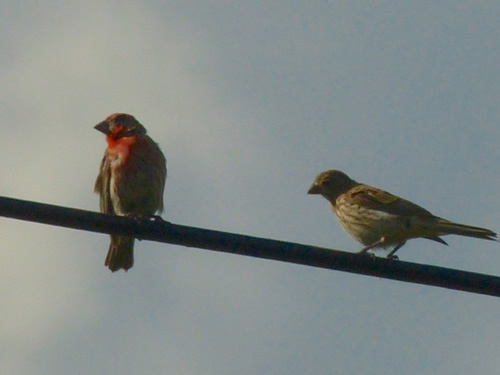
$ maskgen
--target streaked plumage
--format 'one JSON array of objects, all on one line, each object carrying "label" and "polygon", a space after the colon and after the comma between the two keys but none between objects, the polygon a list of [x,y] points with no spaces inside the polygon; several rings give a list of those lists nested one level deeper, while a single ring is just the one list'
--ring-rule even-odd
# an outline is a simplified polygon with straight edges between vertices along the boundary
[{"label": "streaked plumage", "polygon": [[[125,216],[139,217],[152,215],[163,210],[163,193],[167,174],[166,167],[166,160],[158,145],[146,134],[146,130],[132,115],[117,113],[110,116],[94,127],[105,134],[108,146],[102,160],[99,173],[95,183],[95,192],[100,195],[100,210],[104,213]],[[110,247],[105,262],[112,272],[121,269],[127,270],[133,266],[133,255],[134,237],[111,235]]]},{"label": "streaked plumage", "polygon": [[366,246],[361,250],[362,254],[371,249],[379,247],[393,247],[388,257],[392,257],[396,251],[404,245],[407,240],[420,237],[447,244],[440,236],[453,234],[490,240],[495,240],[498,234],[488,229],[455,223],[435,216],[425,209],[411,202],[396,196],[383,190],[356,182],[340,171],[330,170],[319,174],[307,194],[320,194],[328,200],[342,227],[356,240]]}]

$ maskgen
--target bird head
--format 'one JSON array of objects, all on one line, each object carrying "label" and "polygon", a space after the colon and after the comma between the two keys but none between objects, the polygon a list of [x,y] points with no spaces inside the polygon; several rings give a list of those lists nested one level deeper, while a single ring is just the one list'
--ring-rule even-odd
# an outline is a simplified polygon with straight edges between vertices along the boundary
[{"label": "bird head", "polygon": [[336,198],[340,195],[346,192],[359,184],[353,180],[344,173],[340,171],[336,170],[329,170],[319,174],[315,179],[314,182],[308,191],[308,194],[319,194],[323,196],[331,202],[335,202]]},{"label": "bird head", "polygon": [[146,129],[132,116],[128,114],[120,113],[116,113],[109,116],[103,121],[93,127],[99,131],[114,139],[115,139],[140,135],[146,135]]}]

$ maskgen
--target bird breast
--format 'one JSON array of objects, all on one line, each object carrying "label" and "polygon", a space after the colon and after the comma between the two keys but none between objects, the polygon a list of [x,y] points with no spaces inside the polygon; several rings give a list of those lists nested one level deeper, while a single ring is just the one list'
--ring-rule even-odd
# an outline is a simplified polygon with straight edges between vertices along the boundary
[{"label": "bird breast", "polygon": [[408,224],[398,216],[383,212],[361,207],[356,204],[350,204],[344,201],[343,204],[332,207],[342,226],[355,240],[367,246],[371,245],[384,237],[385,241],[384,245],[389,246],[403,242],[412,236],[412,221],[409,217]]}]

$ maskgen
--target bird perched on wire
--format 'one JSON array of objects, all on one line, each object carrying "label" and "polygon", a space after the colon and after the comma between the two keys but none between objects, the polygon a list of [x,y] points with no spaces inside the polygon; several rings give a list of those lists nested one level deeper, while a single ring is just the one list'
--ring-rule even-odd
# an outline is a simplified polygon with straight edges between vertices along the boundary
[{"label": "bird perched on wire", "polygon": [[342,227],[357,241],[366,246],[359,253],[366,253],[369,249],[393,247],[387,257],[393,259],[395,253],[410,239],[417,238],[424,238],[448,245],[440,236],[451,234],[466,236],[489,240],[495,240],[497,234],[488,229],[455,223],[435,216],[425,209],[409,201],[377,188],[354,181],[343,172],[336,170],[329,170],[319,174],[307,194],[319,194],[328,200]]},{"label": "bird perched on wire", "polygon": [[[138,217],[150,216],[163,210],[163,193],[167,174],[165,157],[157,144],[148,136],[145,128],[132,115],[121,113],[116,113],[109,116],[103,121],[93,127],[106,135],[107,148],[103,157],[95,184],[94,192],[100,195],[100,210],[104,213],[123,216]],[[120,269],[129,270],[133,265],[134,260],[133,255],[134,237],[112,234],[105,264],[113,272]]]}]

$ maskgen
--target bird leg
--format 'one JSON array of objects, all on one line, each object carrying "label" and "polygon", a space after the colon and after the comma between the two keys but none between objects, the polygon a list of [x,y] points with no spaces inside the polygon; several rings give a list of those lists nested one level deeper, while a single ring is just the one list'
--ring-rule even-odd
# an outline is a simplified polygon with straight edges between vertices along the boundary
[{"label": "bird leg", "polygon": [[[360,254],[365,254],[368,252],[367,251],[379,246],[383,246],[385,242],[385,237],[381,237],[381,239],[372,244],[368,246],[367,246],[358,252]],[[397,244],[387,256],[388,259],[397,260],[398,260],[398,257],[394,255],[398,249],[399,250],[406,242],[405,240],[404,242]]]},{"label": "bird leg", "polygon": [[358,254],[366,254],[368,250],[372,249],[376,247],[381,246],[383,245],[385,241],[385,237],[381,237],[381,239],[372,244],[368,246],[367,246],[358,252]]},{"label": "bird leg", "polygon": [[401,243],[400,243],[393,248],[393,249],[387,256],[388,259],[398,260],[399,258],[393,254],[397,253],[395,252],[398,250],[407,242],[405,241]]}]

